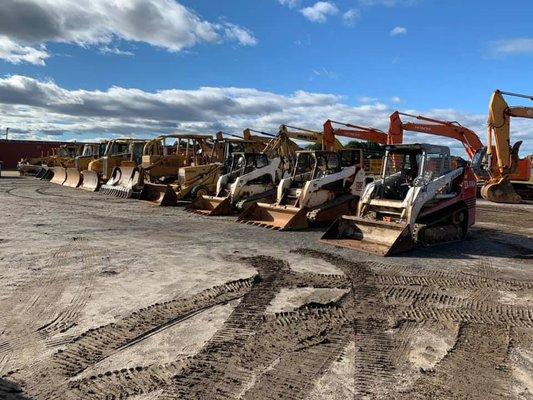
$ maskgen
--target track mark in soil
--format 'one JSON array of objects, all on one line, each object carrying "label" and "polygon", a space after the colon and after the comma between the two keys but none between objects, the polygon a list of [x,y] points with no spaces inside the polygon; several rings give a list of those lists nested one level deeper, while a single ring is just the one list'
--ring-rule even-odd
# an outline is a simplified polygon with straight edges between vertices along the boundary
[{"label": "track mark in soil", "polygon": [[403,399],[451,398],[486,399],[506,399],[509,395],[508,384],[510,380],[508,361],[509,329],[502,326],[487,326],[476,324],[461,324],[456,344],[436,367],[417,382],[412,389],[397,397]]},{"label": "track mark in soil", "polygon": [[189,298],[177,298],[168,302],[160,303],[141,309],[113,323],[89,330],[77,338],[62,350],[54,355],[53,359],[62,369],[64,374],[68,376],[75,376],[89,366],[104,359],[122,348],[137,342],[147,337],[155,331],[171,325],[191,316],[201,310],[242,297],[249,289],[255,278],[250,278],[231,282],[201,292]]}]

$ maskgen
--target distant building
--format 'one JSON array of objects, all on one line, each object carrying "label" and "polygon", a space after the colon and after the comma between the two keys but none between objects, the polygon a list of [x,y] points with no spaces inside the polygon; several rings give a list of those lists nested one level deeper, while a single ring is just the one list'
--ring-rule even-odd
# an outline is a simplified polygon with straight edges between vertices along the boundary
[{"label": "distant building", "polygon": [[0,139],[0,161],[3,161],[2,168],[5,169],[12,169],[16,168],[18,162],[23,158],[28,158],[39,157],[42,155],[46,155],[48,151],[63,144],[73,143],[72,142],[48,141],[22,140],[10,140]]}]

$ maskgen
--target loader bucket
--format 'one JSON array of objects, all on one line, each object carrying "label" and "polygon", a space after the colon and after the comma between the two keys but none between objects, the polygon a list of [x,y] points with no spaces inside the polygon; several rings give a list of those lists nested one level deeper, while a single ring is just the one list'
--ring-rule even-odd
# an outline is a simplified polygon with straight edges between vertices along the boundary
[{"label": "loader bucket", "polygon": [[343,215],[335,220],[335,221],[322,236],[321,241],[333,245],[371,253],[383,256],[388,256],[410,250],[414,247],[414,243],[410,230],[409,225],[397,223],[365,219],[353,216]]},{"label": "loader bucket", "polygon": [[115,167],[108,182],[100,187],[100,192],[106,194],[124,198],[129,198],[133,197],[135,189],[139,188],[142,183],[142,174],[138,167],[126,167],[122,166],[120,167]]},{"label": "loader bucket", "polygon": [[238,218],[237,221],[278,230],[295,230],[306,229],[309,225],[306,214],[308,210],[296,207],[264,203],[257,203],[247,208]]},{"label": "loader bucket", "polygon": [[505,178],[501,178],[498,182],[489,182],[481,188],[481,195],[484,199],[492,202],[501,203],[506,203],[517,204],[522,202],[521,196],[517,194],[509,179]]},{"label": "loader bucket", "polygon": [[100,187],[100,179],[98,173],[93,171],[87,170],[85,170],[81,172],[82,176],[82,182],[80,188],[81,188],[88,191],[97,192]]},{"label": "loader bucket", "polygon": [[62,185],[65,181],[67,177],[67,172],[66,168],[60,167],[53,167],[53,176],[50,181],[50,182]]},{"label": "loader bucket", "polygon": [[203,215],[212,216],[231,215],[233,212],[231,202],[231,197],[220,197],[203,195],[198,197],[186,207],[186,210],[192,212]]},{"label": "loader bucket", "polygon": [[143,200],[148,201],[161,206],[173,206],[177,204],[177,196],[175,191],[168,185],[161,184],[145,183],[143,187],[140,195],[140,199]]},{"label": "loader bucket", "polygon": [[67,168],[66,173],[66,179],[63,183],[64,186],[72,187],[74,188],[79,187],[81,183],[83,178],[79,171],[75,168]]}]

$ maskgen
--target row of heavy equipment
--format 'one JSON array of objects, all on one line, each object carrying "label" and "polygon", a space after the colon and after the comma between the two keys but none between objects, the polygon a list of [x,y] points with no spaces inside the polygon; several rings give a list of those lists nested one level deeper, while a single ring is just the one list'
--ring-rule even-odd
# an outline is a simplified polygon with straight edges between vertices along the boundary
[{"label": "row of heavy equipment", "polygon": [[[477,191],[489,201],[517,203],[522,200],[516,189],[524,196],[532,195],[531,157],[520,159],[517,152],[521,142],[511,146],[509,118],[514,116],[533,118],[533,108],[508,106],[503,97],[504,92],[495,91],[491,99],[489,113],[488,143],[485,147],[475,132],[457,123],[396,112],[390,115],[389,131],[328,120],[320,132],[284,125],[274,134],[248,129],[240,136],[218,132],[215,136],[183,134],[163,135],[151,140],[115,139],[98,144],[85,144],[80,155],[73,156],[71,147],[66,146],[43,158],[39,170],[32,163],[21,163],[20,169],[26,173],[32,170],[36,176],[60,184],[122,197],[139,199],[166,206],[183,204],[189,211],[207,216],[236,215],[238,221],[281,230],[305,229],[314,224],[331,224],[321,239],[334,245],[359,249],[383,255],[389,255],[412,249],[416,244],[429,245],[463,239],[474,222]],[[471,161],[452,156],[448,147],[429,144],[403,144],[403,137],[406,130],[460,140]],[[379,156],[359,148],[345,148],[337,137],[351,138],[379,144]],[[309,142],[322,150],[301,150],[296,142]],[[415,122],[403,122],[401,117],[411,117]]]}]

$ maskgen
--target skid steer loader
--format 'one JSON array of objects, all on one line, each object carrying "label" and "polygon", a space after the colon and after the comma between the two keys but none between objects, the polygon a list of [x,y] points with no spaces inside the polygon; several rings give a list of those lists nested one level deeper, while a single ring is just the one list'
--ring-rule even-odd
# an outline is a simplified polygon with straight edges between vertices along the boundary
[{"label": "skid steer loader", "polygon": [[[178,141],[177,148],[179,152],[185,149],[182,162],[175,165],[163,176],[145,173],[144,183],[140,182],[135,190],[129,193],[132,195],[138,193],[141,200],[149,201],[158,205],[165,206],[175,205],[180,201],[191,201],[201,196],[215,193],[217,181],[220,175],[225,173],[229,167],[230,160],[229,156],[236,152],[260,152],[264,147],[263,143],[250,140],[224,138],[220,131],[211,145],[211,155],[206,158],[206,149],[199,144],[195,147],[191,142],[190,135],[186,136],[188,145],[183,148]],[[144,164],[143,169],[150,172],[157,164]],[[163,163],[170,155],[166,155],[161,159]]]},{"label": "skid steer loader", "polygon": [[271,160],[263,153],[234,153],[228,173],[220,176],[218,180],[215,196],[204,195],[196,198],[186,209],[192,212],[205,215],[229,215],[241,211],[259,200],[270,199],[274,200],[276,188],[283,172],[281,157]]},{"label": "skid steer loader", "polygon": [[229,215],[240,212],[259,201],[275,202],[276,188],[280,180],[291,171],[294,164],[296,152],[300,147],[290,139],[286,127],[282,124],[277,135],[271,135],[267,133],[249,129],[245,131],[245,138],[247,131],[257,132],[271,137],[267,143],[262,153],[233,153],[228,173],[220,176],[218,180],[215,196],[200,196],[185,208],[189,211],[205,215]]},{"label": "skid steer loader", "polygon": [[276,202],[272,204],[259,202],[251,206],[238,217],[237,221],[280,230],[287,230],[306,229],[310,223],[317,224],[331,221],[340,213],[346,213],[355,212],[358,199],[363,192],[365,181],[365,175],[362,163],[362,151],[358,149],[344,149],[339,151],[301,151],[297,152],[296,162],[290,177],[281,180],[277,188]]},{"label": "skid steer loader", "polygon": [[[99,158],[91,160],[88,164],[87,168],[81,170],[82,180],[80,188],[85,190],[95,192],[100,190],[102,184],[107,183],[112,177],[114,168],[120,166],[132,168],[140,163],[142,149],[146,140],[138,139],[120,138],[108,141],[105,145],[103,155]],[[123,171],[125,175],[128,171]]]},{"label": "skid steer loader", "polygon": [[342,215],[332,224],[322,237],[322,241],[335,245],[387,256],[410,250],[416,245],[431,245],[444,242],[464,239],[470,226],[475,223],[476,179],[471,169],[466,163],[454,169],[450,166],[451,157],[449,147],[424,144],[385,145],[385,154],[383,166],[382,179],[368,184],[359,203],[357,215]]}]

